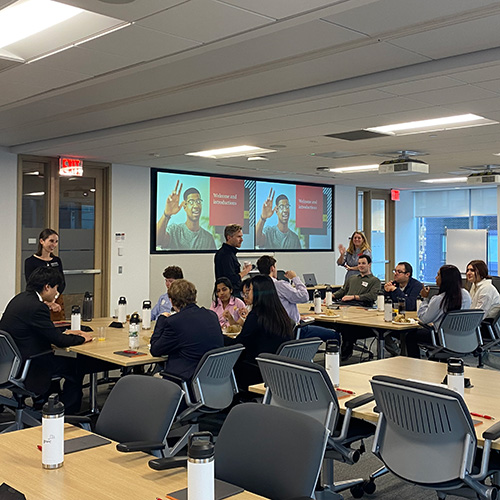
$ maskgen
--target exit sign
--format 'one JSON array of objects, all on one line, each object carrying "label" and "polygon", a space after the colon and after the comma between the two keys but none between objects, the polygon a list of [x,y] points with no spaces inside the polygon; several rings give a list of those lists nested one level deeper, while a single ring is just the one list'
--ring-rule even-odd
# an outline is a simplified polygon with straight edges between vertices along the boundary
[{"label": "exit sign", "polygon": [[83,176],[83,160],[71,158],[67,158],[59,157],[59,175],[64,176]]},{"label": "exit sign", "polygon": [[400,192],[401,191],[392,189],[391,192],[391,200],[394,201],[399,201],[400,199]]}]

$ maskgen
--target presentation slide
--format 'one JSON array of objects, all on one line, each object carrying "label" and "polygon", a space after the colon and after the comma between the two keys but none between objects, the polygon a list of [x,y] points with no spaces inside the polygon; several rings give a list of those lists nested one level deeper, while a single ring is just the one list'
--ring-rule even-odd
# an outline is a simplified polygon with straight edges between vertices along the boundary
[{"label": "presentation slide", "polygon": [[152,253],[181,252],[213,252],[224,243],[224,228],[230,224],[240,224],[243,229],[243,242],[240,250],[252,251],[269,250],[291,251],[310,250],[332,250],[332,187],[193,174],[189,174],[157,169],[152,169],[152,240]]}]

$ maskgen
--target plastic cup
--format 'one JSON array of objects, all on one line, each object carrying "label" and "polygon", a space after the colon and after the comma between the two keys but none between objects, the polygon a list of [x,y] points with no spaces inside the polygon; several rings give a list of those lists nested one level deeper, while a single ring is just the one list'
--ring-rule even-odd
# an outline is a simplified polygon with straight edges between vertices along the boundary
[{"label": "plastic cup", "polygon": [[106,339],[106,327],[97,327],[97,335],[98,341],[105,341]]}]

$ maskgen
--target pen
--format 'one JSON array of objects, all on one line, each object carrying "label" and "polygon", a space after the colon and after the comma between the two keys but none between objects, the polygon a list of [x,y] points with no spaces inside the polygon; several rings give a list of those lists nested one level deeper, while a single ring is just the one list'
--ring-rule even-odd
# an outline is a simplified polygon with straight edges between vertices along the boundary
[{"label": "pen", "polygon": [[40,451],[42,451],[42,446],[41,445],[37,445],[37,449]]},{"label": "pen", "polygon": [[489,420],[495,420],[495,418],[491,416],[487,415],[485,415],[473,412],[470,412],[470,415],[473,416]]},{"label": "pen", "polygon": [[337,389],[338,391],[342,391],[343,392],[351,395],[355,395],[355,392],[354,391],[338,388]]}]

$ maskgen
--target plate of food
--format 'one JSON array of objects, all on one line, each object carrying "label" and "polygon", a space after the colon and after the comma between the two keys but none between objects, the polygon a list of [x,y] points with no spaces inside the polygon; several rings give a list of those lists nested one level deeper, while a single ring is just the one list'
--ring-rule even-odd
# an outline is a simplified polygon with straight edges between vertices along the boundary
[{"label": "plate of food", "polygon": [[414,318],[408,318],[401,314],[398,314],[392,321],[392,323],[397,324],[418,324],[418,320]]}]

